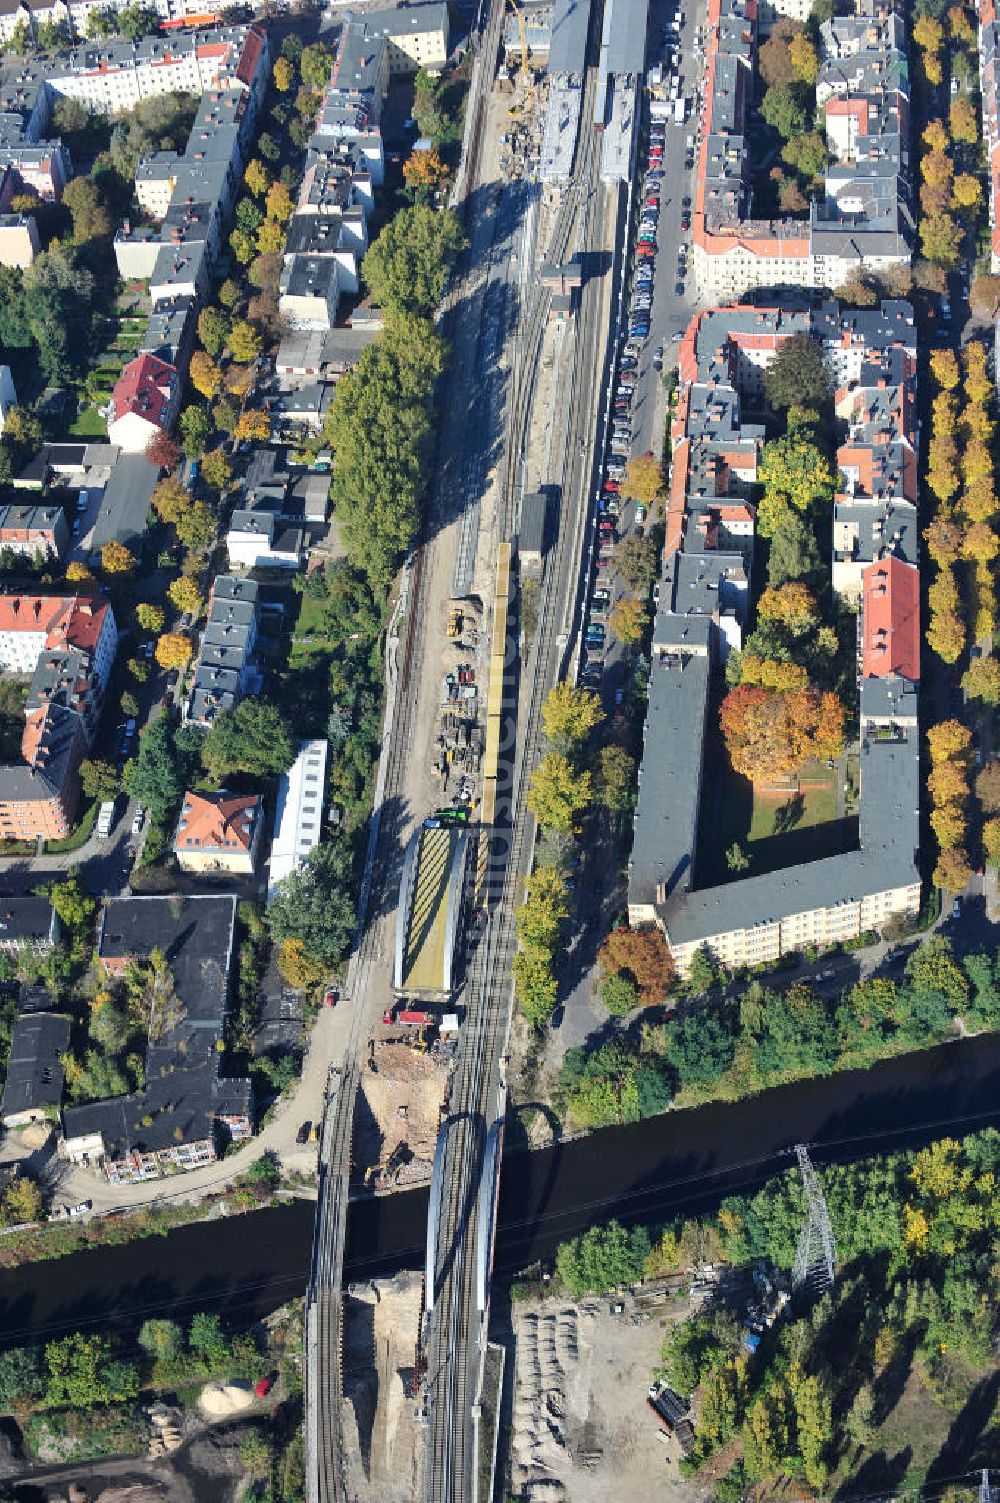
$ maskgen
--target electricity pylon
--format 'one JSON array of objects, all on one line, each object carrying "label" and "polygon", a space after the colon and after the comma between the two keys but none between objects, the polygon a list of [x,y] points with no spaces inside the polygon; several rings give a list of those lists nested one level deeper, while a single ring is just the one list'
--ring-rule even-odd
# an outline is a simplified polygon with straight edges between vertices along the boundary
[{"label": "electricity pylon", "polygon": [[823,1190],[810,1161],[807,1146],[799,1144],[795,1149],[807,1200],[807,1218],[800,1233],[793,1273],[793,1286],[798,1290],[807,1286],[819,1296],[825,1293],[833,1286],[836,1260],[836,1246],[828,1209]]}]

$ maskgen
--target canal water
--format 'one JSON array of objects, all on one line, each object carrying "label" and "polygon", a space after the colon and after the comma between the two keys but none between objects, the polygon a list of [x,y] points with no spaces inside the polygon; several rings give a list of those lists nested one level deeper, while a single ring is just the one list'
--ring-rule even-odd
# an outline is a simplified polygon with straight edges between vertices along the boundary
[{"label": "canal water", "polygon": [[[855,1158],[1000,1122],[1000,1036],[986,1035],[886,1062],[870,1071],[847,1072],[780,1088],[739,1104],[718,1103],[599,1132],[534,1152],[509,1152],[503,1160],[496,1255],[497,1269],[510,1272],[551,1253],[559,1241],[612,1214],[626,1221],[651,1221],[713,1205],[722,1195],[752,1188],[793,1161],[793,1144],[808,1142],[818,1163]],[[47,1338],[69,1329],[138,1324],[147,1316],[169,1314],[181,1320],[201,1309],[215,1309],[235,1322],[250,1323],[304,1290],[308,1269],[314,1207],[307,1201],[177,1229],[167,1235],[0,1272],[0,1345]],[[353,1204],[348,1227],[347,1277],[359,1278],[422,1263],[427,1211],[427,1190],[412,1190]]]}]

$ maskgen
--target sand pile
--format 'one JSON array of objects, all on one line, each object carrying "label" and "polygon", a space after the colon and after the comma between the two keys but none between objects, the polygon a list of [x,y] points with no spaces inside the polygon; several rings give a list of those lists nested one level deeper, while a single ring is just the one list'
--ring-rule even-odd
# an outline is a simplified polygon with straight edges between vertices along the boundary
[{"label": "sand pile", "polygon": [[253,1389],[249,1384],[238,1382],[214,1382],[205,1386],[198,1399],[198,1405],[205,1416],[211,1419],[223,1419],[240,1413],[251,1407],[254,1397]]}]

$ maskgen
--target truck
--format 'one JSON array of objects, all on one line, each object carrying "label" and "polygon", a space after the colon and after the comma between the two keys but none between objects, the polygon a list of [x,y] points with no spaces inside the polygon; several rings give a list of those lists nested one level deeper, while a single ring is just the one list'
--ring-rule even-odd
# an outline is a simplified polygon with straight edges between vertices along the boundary
[{"label": "truck", "polygon": [[434,1022],[434,1015],[429,1011],[398,1006],[386,1008],[383,1014],[383,1024],[387,1026],[397,1024],[418,1027],[428,1026]]},{"label": "truck", "polygon": [[684,125],[686,117],[686,98],[680,97],[674,102],[674,121],[676,125]]},{"label": "truck", "polygon": [[102,803],[99,809],[96,824],[96,833],[99,838],[107,838],[110,834],[114,822],[116,803],[115,799]]}]

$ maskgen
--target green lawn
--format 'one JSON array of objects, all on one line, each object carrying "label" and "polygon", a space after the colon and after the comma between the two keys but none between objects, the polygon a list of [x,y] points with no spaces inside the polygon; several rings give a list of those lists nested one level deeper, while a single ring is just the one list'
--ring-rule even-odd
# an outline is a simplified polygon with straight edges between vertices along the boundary
[{"label": "green lawn", "polygon": [[83,438],[93,438],[98,439],[107,437],[107,425],[106,421],[96,408],[88,405],[81,409],[68,430],[70,435]]},{"label": "green lawn", "polygon": [[835,820],[837,811],[836,771],[815,768],[805,770],[798,782],[798,790],[776,791],[754,789],[751,822],[748,839],[751,843],[786,833],[793,830],[822,825]]},{"label": "green lawn", "polygon": [[293,631],[293,636],[327,636],[327,617],[328,599],[312,599],[304,592],[300,598],[299,612]]},{"label": "green lawn", "polygon": [[[706,886],[768,872],[799,863],[818,859],[858,847],[858,821],[856,817],[837,818],[837,780],[841,772],[809,763],[795,786],[775,791],[760,789],[732,770],[720,734],[709,734],[703,781],[695,869],[696,885]],[[730,871],[724,855],[736,842],[750,858],[750,867],[740,874]]]}]

